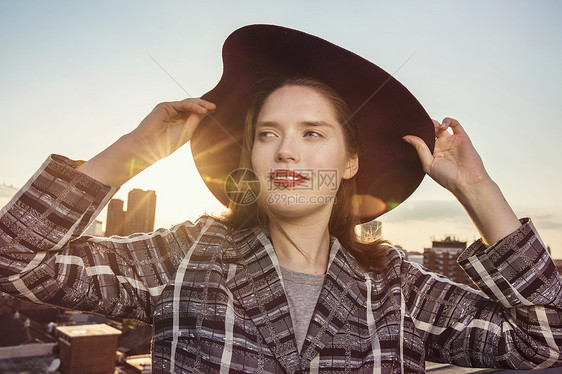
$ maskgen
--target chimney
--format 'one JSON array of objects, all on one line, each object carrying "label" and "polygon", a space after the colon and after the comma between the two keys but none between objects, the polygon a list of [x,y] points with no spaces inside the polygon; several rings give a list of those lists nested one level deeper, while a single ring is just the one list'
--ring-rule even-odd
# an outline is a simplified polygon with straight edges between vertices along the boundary
[{"label": "chimney", "polygon": [[106,324],[91,324],[86,325],[60,326],[56,328],[56,333],[58,340],[62,373],[67,374],[100,374],[113,373],[115,369],[117,342],[118,337],[122,332]]}]

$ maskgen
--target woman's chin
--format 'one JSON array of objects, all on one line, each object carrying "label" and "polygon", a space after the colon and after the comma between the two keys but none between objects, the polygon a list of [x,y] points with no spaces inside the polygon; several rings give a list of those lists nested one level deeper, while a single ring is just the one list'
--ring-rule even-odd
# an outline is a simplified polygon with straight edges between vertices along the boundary
[{"label": "woman's chin", "polygon": [[332,206],[324,204],[296,203],[292,204],[282,203],[270,203],[268,205],[269,209],[274,216],[281,218],[286,218],[293,219],[310,217],[317,216],[324,214],[329,218],[331,212]]}]

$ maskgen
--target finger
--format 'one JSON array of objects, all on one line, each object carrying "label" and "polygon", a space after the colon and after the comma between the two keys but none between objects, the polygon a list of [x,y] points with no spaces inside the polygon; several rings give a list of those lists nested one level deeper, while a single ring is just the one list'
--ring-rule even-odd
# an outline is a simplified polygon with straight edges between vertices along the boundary
[{"label": "finger", "polygon": [[412,135],[408,135],[401,138],[409,144],[413,146],[417,153],[422,165],[424,171],[427,173],[429,172],[431,165],[433,161],[433,156],[426,143],[420,138]]},{"label": "finger", "polygon": [[453,132],[453,134],[465,134],[463,127],[460,124],[457,120],[449,117],[445,117],[442,122],[442,126],[445,130],[450,127]]},{"label": "finger", "polygon": [[436,139],[442,138],[446,138],[453,135],[454,134],[453,129],[455,125],[454,123],[451,127],[450,125],[452,124],[448,121],[443,121],[440,123],[434,120],[435,127]]},{"label": "finger", "polygon": [[181,101],[171,103],[173,107],[177,112],[188,113],[206,114],[209,110],[201,103],[194,100],[196,99],[185,99]]},{"label": "finger", "polygon": [[188,117],[190,113],[202,114],[203,115],[207,113],[207,109],[194,102],[190,100],[181,100],[183,101],[165,102],[160,103],[154,108],[153,112],[163,118],[169,118],[171,119],[179,117]]},{"label": "finger", "polygon": [[213,103],[209,101],[199,98],[194,98],[190,100],[192,100],[197,103],[201,106],[205,107],[208,111],[216,109],[216,105]]},{"label": "finger", "polygon": [[192,113],[193,115],[188,116],[185,122],[182,126],[177,127],[180,132],[179,133],[175,133],[174,138],[174,149],[177,149],[183,145],[190,140],[193,133],[198,126],[201,120],[204,116],[204,114]]},{"label": "finger", "polygon": [[444,134],[448,134],[446,131],[447,127],[445,126],[443,126],[443,124],[433,119],[432,119],[434,126],[435,134],[436,138],[440,137]]},{"label": "finger", "polygon": [[191,113],[202,114],[206,114],[210,111],[216,109],[216,105],[208,101],[201,99],[188,98],[180,101],[171,102],[166,104],[170,105],[172,109],[178,113],[188,114]]},{"label": "finger", "polygon": [[197,127],[203,117],[202,115],[197,114],[189,117],[181,128],[181,132],[178,137],[178,141],[180,146],[184,144],[189,141],[193,133]]}]

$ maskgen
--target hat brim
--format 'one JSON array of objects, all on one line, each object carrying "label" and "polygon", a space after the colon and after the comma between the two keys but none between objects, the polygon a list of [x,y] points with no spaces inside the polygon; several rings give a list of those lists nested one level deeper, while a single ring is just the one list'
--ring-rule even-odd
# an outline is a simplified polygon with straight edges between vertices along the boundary
[{"label": "hat brim", "polygon": [[337,91],[350,107],[358,128],[362,152],[356,177],[360,221],[367,222],[394,208],[412,194],[422,181],[424,174],[418,157],[414,149],[401,138],[406,135],[415,135],[423,139],[433,152],[435,135],[433,123],[419,102],[405,87],[388,73],[374,64],[351,52],[320,38],[300,31],[272,25],[249,25],[234,31],[226,40],[223,46],[223,74],[219,82],[213,89],[201,97],[218,105],[216,111],[203,119],[194,133],[190,143],[196,166],[206,185],[217,199],[227,206],[229,201],[223,184],[230,172],[238,168],[241,151],[245,115],[254,96],[258,81],[270,76],[307,77],[319,80]]}]

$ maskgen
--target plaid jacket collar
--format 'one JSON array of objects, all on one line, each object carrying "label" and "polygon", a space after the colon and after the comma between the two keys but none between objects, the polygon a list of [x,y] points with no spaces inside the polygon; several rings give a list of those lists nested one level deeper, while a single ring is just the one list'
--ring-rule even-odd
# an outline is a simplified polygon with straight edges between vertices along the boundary
[{"label": "plaid jacket collar", "polygon": [[288,372],[294,372],[309,365],[311,361],[342,328],[355,307],[350,300],[365,299],[366,290],[361,291],[358,285],[363,284],[366,276],[355,259],[344,249],[335,237],[331,238],[330,258],[326,275],[319,298],[317,302],[300,356],[298,352],[293,327],[278,261],[270,239],[268,230],[255,228],[251,234],[241,236],[235,246],[237,254],[237,270],[235,275],[227,281],[227,286],[242,306],[259,331],[265,343],[271,350],[282,367]]}]

